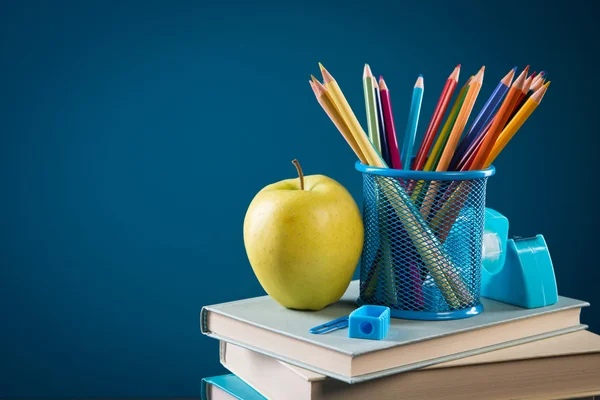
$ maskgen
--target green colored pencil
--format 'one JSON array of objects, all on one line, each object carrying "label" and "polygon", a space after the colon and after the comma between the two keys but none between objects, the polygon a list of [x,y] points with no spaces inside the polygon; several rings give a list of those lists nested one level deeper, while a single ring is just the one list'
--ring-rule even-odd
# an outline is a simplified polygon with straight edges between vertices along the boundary
[{"label": "green colored pencil", "polygon": [[369,138],[378,154],[381,155],[381,145],[379,135],[379,131],[376,100],[375,101],[374,77],[368,64],[365,64],[363,78],[363,83],[365,103]]}]

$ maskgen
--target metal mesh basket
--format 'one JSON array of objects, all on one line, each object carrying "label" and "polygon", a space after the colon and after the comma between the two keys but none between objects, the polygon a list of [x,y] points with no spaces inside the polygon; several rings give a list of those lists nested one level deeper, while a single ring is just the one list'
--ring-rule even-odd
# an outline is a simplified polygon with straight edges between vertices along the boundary
[{"label": "metal mesh basket", "polygon": [[393,317],[413,319],[454,319],[472,316],[482,311],[480,300],[482,243],[484,221],[486,184],[488,177],[494,174],[493,167],[484,171],[450,172],[441,173],[374,168],[357,163],[355,168],[363,174],[363,217],[365,232],[365,241],[361,260],[360,289],[359,303],[389,306]]}]

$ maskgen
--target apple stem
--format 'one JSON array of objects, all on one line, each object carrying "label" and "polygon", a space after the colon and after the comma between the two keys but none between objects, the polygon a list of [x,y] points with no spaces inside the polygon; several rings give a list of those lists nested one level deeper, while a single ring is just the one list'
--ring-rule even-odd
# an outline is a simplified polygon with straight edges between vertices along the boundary
[{"label": "apple stem", "polygon": [[292,162],[296,168],[300,181],[300,190],[304,190],[304,177],[302,169],[298,160],[294,159]]}]

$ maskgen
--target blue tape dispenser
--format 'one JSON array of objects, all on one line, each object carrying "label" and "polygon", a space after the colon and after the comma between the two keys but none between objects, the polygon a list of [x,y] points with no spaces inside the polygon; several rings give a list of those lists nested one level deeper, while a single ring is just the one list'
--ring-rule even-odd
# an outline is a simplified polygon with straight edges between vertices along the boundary
[{"label": "blue tape dispenser", "polygon": [[556,303],[558,299],[557,286],[552,262],[548,248],[543,235],[538,235],[533,238],[522,238],[508,239],[508,219],[497,211],[487,208],[485,214],[485,224],[483,240],[482,278],[481,296],[525,308],[534,308],[546,306]]}]

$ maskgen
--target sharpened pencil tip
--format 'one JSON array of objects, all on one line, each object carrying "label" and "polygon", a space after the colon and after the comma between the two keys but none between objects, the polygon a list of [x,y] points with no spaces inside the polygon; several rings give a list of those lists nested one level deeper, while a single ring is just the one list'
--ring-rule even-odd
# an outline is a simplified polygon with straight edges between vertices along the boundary
[{"label": "sharpened pencil tip", "polygon": [[323,65],[319,62],[319,65],[323,79],[323,82],[326,84],[334,81],[334,79],[332,75],[327,71]]},{"label": "sharpened pencil tip", "polygon": [[541,71],[539,75],[541,76],[545,76],[546,74],[546,72],[545,71]]},{"label": "sharpened pencil tip", "polygon": [[387,91],[388,89],[388,88],[382,76],[380,76],[379,86],[381,91]]},{"label": "sharpened pencil tip", "polygon": [[449,79],[456,80],[454,81],[458,82],[460,73],[460,65],[461,64],[457,65],[449,77]]},{"label": "sharpened pencil tip", "polygon": [[550,81],[547,82],[541,87],[531,95],[530,99],[538,103],[539,104],[544,96],[547,90],[550,83]]},{"label": "sharpened pencil tip", "polygon": [[419,74],[419,78],[423,78],[423,75],[421,74]]},{"label": "sharpened pencil tip", "polygon": [[326,89],[324,85],[319,81],[318,80],[317,78],[312,75],[311,74],[311,78],[315,88],[318,88],[323,91],[326,91]]},{"label": "sharpened pencil tip", "polygon": [[424,87],[424,80],[422,75],[419,75],[419,76],[415,84],[415,88],[419,88],[423,89]]},{"label": "sharpened pencil tip", "polygon": [[369,65],[367,64],[366,63],[364,67],[363,78],[370,77],[374,77],[371,70]]}]

